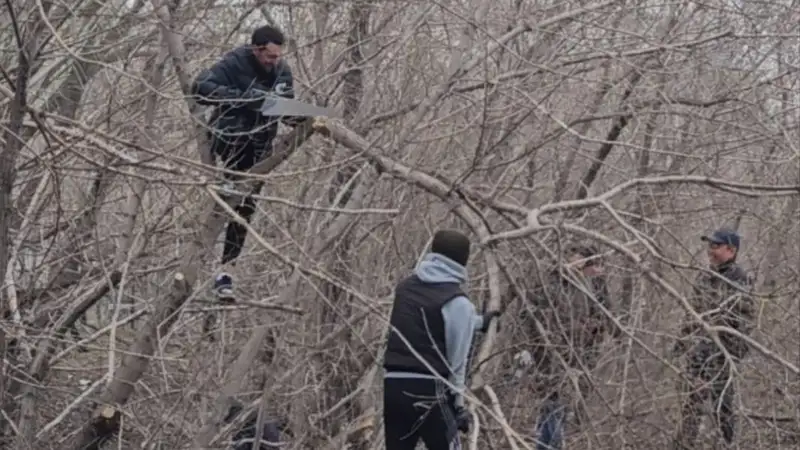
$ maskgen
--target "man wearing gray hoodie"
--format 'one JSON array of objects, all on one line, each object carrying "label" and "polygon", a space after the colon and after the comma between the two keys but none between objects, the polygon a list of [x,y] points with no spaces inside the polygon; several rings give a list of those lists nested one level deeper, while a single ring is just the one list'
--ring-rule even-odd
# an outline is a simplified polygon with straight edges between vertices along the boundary
[{"label": "man wearing gray hoodie", "polygon": [[[434,237],[431,249],[411,275],[400,281],[395,290],[395,297],[390,318],[390,331],[384,358],[384,425],[387,450],[413,450],[421,438],[428,450],[460,449],[458,431],[468,432],[471,418],[465,408],[462,393],[465,388],[466,370],[475,331],[487,331],[491,320],[500,314],[495,311],[480,315],[460,287],[467,280],[466,267],[470,250],[470,240],[462,233],[452,230],[439,230]],[[444,380],[448,381],[454,388],[449,387]]]}]

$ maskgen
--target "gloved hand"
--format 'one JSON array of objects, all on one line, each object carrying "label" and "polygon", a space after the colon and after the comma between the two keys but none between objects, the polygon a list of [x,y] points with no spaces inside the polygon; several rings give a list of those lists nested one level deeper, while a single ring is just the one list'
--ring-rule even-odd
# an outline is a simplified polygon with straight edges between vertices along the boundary
[{"label": "gloved hand", "polygon": [[281,119],[282,123],[290,127],[295,127],[299,125],[304,121],[309,119],[308,117],[296,116],[283,116]]},{"label": "gloved hand", "polygon": [[513,359],[517,366],[522,367],[527,367],[531,365],[533,361],[531,353],[527,350],[523,350],[514,355]]},{"label": "gloved hand", "polygon": [[243,101],[248,108],[256,111],[260,111],[264,101],[271,93],[267,90],[262,87],[264,86],[255,86],[244,92],[243,98],[244,97]]},{"label": "gloved hand", "polygon": [[[481,332],[486,333],[491,325],[492,320],[499,317],[501,315],[501,311],[491,311],[483,313],[483,324],[480,330]],[[500,329],[500,325],[498,322],[498,332]]]},{"label": "gloved hand", "polygon": [[[487,311],[488,306],[488,302],[484,302],[482,306],[483,325],[480,331],[486,333],[490,326],[492,321],[502,315],[503,309],[497,310]],[[497,327],[497,331],[500,331],[500,324],[498,323]]]},{"label": "gloved hand", "polygon": [[472,417],[469,411],[465,407],[461,406],[456,408],[456,422],[458,430],[464,433],[468,433],[472,423]]},{"label": "gloved hand", "polygon": [[531,353],[527,350],[523,350],[514,355],[513,360],[515,366],[513,374],[514,378],[518,379],[522,378],[525,373],[527,367],[532,366],[533,360]]}]

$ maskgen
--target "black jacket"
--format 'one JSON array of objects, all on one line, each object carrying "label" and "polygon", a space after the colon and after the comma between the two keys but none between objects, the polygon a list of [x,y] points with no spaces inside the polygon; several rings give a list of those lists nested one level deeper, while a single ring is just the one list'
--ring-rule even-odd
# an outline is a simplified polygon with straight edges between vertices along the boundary
[{"label": "black jacket", "polygon": [[[395,297],[390,317],[390,323],[402,334],[415,350],[438,374],[446,378],[452,374],[447,359],[447,345],[442,307],[455,298],[464,295],[458,283],[424,283],[415,274],[399,282],[395,290]],[[394,331],[390,329],[384,360],[384,368],[389,372],[407,372],[425,374],[431,374],[430,370],[412,353],[408,346]]]},{"label": "black jacket", "polygon": [[[197,102],[203,105],[216,107],[209,124],[212,130],[212,139],[222,140],[229,144],[270,146],[277,133],[278,127],[278,117],[264,117],[259,110],[264,98],[263,92],[272,92],[285,98],[294,98],[293,74],[289,65],[282,59],[273,70],[268,70],[259,63],[248,46],[241,46],[227,53],[211,67],[202,71],[196,78],[192,86],[192,92]],[[289,125],[296,123],[286,116],[283,120]]]},{"label": "black jacket", "polygon": [[[734,262],[729,262],[715,269],[716,274],[704,272],[697,277],[693,293],[689,298],[691,305],[710,325],[727,326],[745,335],[751,334],[753,328],[755,312],[753,299],[749,292],[753,283],[751,278],[743,268]],[[680,333],[683,341],[679,341],[676,346],[677,351],[685,350],[687,337],[698,342],[694,349],[703,352],[715,352],[709,337],[705,336],[700,326],[691,317],[687,317],[688,322],[682,328]],[[747,353],[748,349],[746,342],[734,335],[727,333],[719,333],[720,340],[733,357],[743,358]]]}]

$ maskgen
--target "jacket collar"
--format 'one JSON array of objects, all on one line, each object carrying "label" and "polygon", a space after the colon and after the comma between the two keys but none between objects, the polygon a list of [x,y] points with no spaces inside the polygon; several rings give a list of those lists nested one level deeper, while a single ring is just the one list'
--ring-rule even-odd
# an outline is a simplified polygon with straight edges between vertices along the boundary
[{"label": "jacket collar", "polygon": [[730,260],[717,266],[713,269],[717,272],[723,274],[731,270],[736,263],[735,260]]}]

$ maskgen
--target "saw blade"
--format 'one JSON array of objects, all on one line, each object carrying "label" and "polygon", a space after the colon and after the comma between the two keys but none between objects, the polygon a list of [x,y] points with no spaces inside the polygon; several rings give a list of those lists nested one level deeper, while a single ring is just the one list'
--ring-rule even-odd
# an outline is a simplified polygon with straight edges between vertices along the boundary
[{"label": "saw blade", "polygon": [[266,97],[261,107],[261,114],[268,116],[283,116],[306,117],[331,117],[332,111],[327,108],[321,107],[296,100],[271,95]]}]

